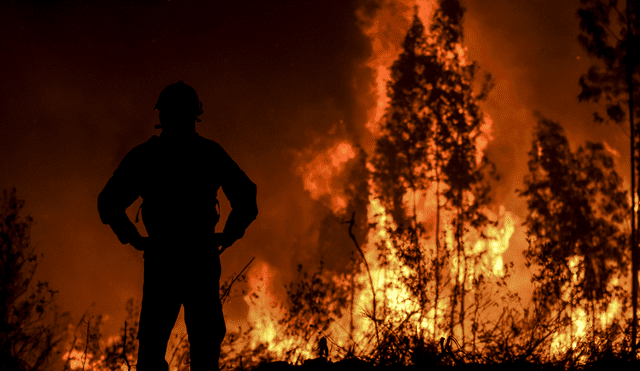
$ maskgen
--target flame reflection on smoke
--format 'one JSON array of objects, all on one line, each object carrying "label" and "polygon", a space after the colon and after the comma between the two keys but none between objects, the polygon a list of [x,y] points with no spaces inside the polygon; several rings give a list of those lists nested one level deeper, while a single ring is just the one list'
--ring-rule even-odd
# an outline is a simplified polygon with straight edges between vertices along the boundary
[{"label": "flame reflection on smoke", "polygon": [[352,145],[347,140],[342,140],[337,142],[332,146],[324,151],[317,153],[310,162],[300,166],[299,170],[303,177],[303,185],[305,190],[307,190],[313,199],[318,200],[328,198],[328,205],[335,214],[340,214],[343,209],[347,206],[347,201],[341,189],[340,185],[334,184],[334,180],[342,174],[345,168],[347,162],[355,157],[356,153]]}]

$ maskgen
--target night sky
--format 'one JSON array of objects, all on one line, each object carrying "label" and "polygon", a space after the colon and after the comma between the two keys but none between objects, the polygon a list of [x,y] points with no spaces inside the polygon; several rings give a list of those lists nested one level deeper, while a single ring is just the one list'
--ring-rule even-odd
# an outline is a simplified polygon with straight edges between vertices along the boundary
[{"label": "night sky", "polygon": [[[345,252],[316,252],[320,222],[330,212],[326,205],[311,198],[304,189],[299,167],[340,139],[369,148],[370,138],[364,126],[375,103],[375,76],[370,62],[375,59],[375,42],[363,32],[367,24],[384,23],[383,10],[393,8],[411,18],[414,2],[311,1],[139,2],[0,2],[0,82],[0,187],[17,187],[18,197],[26,200],[25,212],[36,220],[31,239],[44,255],[37,275],[59,290],[58,303],[78,320],[86,310],[109,315],[106,332],[114,332],[123,325],[125,300],[142,295],[142,253],[119,243],[109,227],[101,224],[96,208],[97,196],[123,157],[131,148],[160,132],[153,127],[159,123],[153,108],[162,88],[181,79],[196,89],[205,110],[196,131],[220,143],[258,186],[259,215],[244,237],[222,256],[223,278],[239,271],[253,256],[273,267],[280,287],[293,277],[297,263],[316,265],[320,256]],[[525,215],[524,203],[514,195],[524,176],[535,111],[562,124],[574,146],[586,140],[604,140],[619,153],[619,173],[627,175],[628,138],[619,127],[591,124],[592,106],[578,103],[578,78],[591,64],[578,43],[577,1],[465,0],[465,40],[469,56],[494,76],[496,85],[484,107],[493,120],[493,138],[486,152],[503,177],[497,185],[496,200],[521,219]],[[504,258],[518,262],[514,286],[527,280],[520,255],[524,244],[523,228],[518,229]],[[226,307],[228,324],[239,322],[247,312],[241,297]],[[410,22],[406,20],[387,26],[387,41],[397,46]],[[230,209],[221,193],[223,215]],[[139,201],[128,211],[134,218]]]}]

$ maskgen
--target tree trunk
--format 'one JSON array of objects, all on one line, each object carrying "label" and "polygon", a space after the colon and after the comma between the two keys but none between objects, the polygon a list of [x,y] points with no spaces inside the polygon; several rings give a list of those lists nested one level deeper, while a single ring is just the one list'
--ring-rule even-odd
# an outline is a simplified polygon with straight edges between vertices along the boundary
[{"label": "tree trunk", "polygon": [[438,170],[437,166],[437,156],[436,159],[436,222],[435,241],[436,245],[435,268],[435,289],[434,312],[434,321],[433,340],[436,341],[437,332],[438,314],[439,295],[440,295],[439,289],[440,287],[440,262],[439,258],[440,246],[440,210],[439,195],[440,183]]},{"label": "tree trunk", "polygon": [[463,227],[462,214],[462,192],[460,192],[459,196],[458,215],[458,219],[456,233],[456,237],[458,248],[458,273],[462,269],[462,280],[459,276],[459,293],[460,297],[459,301],[460,305],[460,310],[459,314],[461,330],[461,336],[460,343],[462,347],[464,347],[465,339],[465,310],[464,306],[465,292],[465,284],[467,271],[466,268],[466,257],[464,251],[464,246],[462,240]]},{"label": "tree trunk", "polygon": [[632,199],[631,212],[632,216],[631,229],[631,249],[632,271],[632,308],[631,345],[635,353],[637,332],[638,287],[638,262],[636,238],[636,191],[635,180],[636,176],[635,169],[635,127],[633,117],[633,81],[632,76],[636,61],[631,59],[631,55],[630,51],[633,45],[633,31],[631,28],[631,19],[630,0],[627,0],[626,8],[628,36],[626,54],[627,59],[626,63],[628,92],[629,96],[628,104],[629,108],[629,118],[631,134],[631,189]]}]

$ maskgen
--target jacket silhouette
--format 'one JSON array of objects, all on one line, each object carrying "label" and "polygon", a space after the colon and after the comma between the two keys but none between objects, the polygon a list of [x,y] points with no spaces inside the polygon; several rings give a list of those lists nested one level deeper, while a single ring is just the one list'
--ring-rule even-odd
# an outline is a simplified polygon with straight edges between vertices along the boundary
[{"label": "jacket silhouette", "polygon": [[[138,332],[139,348],[137,369],[141,371],[150,370],[168,370],[165,354],[168,340],[182,304],[185,309],[185,320],[190,345],[191,369],[195,371],[206,369],[218,369],[220,346],[226,331],[219,295],[220,263],[218,254],[244,235],[245,230],[257,215],[256,186],[217,142],[199,136],[195,131],[195,123],[202,112],[202,105],[193,89],[181,81],[165,88],[160,95],[156,107],[159,111],[162,133],[135,147],[126,155],[98,197],[98,210],[103,224],[109,224],[121,243],[129,243],[139,250],[144,251],[144,280],[142,305]],[[143,238],[124,211],[139,197],[143,199],[140,211],[148,236]],[[223,190],[232,207],[221,235],[214,233],[219,217],[218,188]]]}]

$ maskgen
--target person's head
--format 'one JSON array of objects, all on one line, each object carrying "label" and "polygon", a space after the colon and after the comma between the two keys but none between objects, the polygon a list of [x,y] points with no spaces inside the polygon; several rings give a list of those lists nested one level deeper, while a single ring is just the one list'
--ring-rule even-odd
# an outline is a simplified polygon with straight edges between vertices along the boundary
[{"label": "person's head", "polygon": [[199,100],[198,96],[194,89],[181,80],[176,83],[169,85],[161,92],[155,107],[159,112],[159,117],[163,131],[175,133],[184,132],[193,132],[195,129],[195,121],[202,121],[197,117],[202,114],[202,104]]}]

